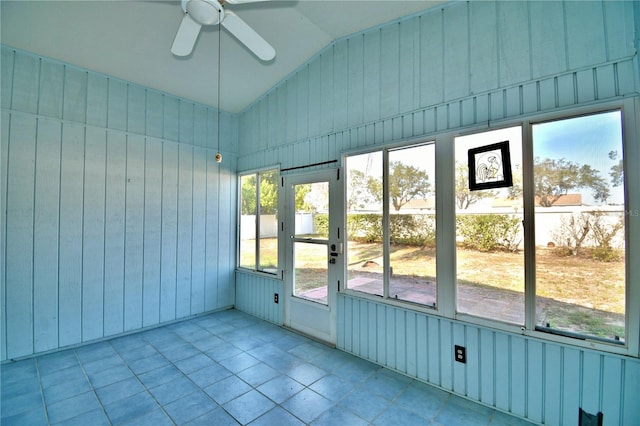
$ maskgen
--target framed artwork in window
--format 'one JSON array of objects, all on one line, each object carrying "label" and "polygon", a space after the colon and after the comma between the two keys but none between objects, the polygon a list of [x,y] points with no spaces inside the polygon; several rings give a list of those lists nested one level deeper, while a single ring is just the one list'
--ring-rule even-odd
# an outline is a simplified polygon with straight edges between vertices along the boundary
[{"label": "framed artwork in window", "polygon": [[474,148],[468,150],[469,186],[470,191],[498,188],[509,187],[513,185],[510,155],[509,148],[509,140],[500,142],[480,147]]}]

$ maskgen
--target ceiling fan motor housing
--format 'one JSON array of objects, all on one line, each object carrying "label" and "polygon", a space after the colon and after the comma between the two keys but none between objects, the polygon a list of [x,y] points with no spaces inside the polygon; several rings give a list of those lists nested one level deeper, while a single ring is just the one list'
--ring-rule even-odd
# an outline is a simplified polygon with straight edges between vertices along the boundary
[{"label": "ceiling fan motor housing", "polygon": [[219,2],[215,0],[182,0],[182,9],[195,21],[202,25],[215,25],[220,23],[224,18],[224,10]]}]

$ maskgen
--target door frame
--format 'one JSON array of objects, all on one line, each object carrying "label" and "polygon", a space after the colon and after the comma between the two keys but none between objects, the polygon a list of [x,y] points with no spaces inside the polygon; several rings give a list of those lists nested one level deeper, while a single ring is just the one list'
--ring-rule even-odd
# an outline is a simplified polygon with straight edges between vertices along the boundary
[{"label": "door frame", "polygon": [[[283,176],[281,182],[283,197],[284,213],[281,220],[281,227],[284,244],[283,266],[283,324],[287,327],[334,346],[337,340],[337,294],[344,279],[345,262],[344,257],[344,213],[344,190],[341,179],[341,169],[333,168],[310,172],[291,174]],[[335,263],[328,263],[327,268],[328,288],[327,305],[298,297],[293,295],[294,265],[293,253],[295,229],[295,197],[292,186],[296,185],[317,182],[329,182],[329,235],[327,240],[328,260],[335,259]],[[323,332],[309,324],[311,321],[305,322],[301,315],[316,316],[322,316],[324,321],[328,321],[327,332]]]}]

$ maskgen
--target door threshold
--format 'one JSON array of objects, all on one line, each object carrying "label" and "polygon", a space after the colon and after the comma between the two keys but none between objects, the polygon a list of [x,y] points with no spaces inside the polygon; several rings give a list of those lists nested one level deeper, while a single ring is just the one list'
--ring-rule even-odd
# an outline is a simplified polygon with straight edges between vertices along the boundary
[{"label": "door threshold", "polygon": [[317,337],[301,331],[285,325],[282,325],[283,328],[294,333],[309,339],[327,346],[332,348],[336,348],[336,345],[325,340],[321,339]]}]

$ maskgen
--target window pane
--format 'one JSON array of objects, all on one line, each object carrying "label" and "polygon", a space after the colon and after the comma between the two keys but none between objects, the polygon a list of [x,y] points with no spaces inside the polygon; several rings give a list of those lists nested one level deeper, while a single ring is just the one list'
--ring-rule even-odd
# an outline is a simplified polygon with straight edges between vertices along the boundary
[{"label": "window pane", "polygon": [[241,176],[241,199],[240,244],[240,266],[245,268],[256,269],[256,226],[257,198],[256,175],[251,175]]},{"label": "window pane", "polygon": [[277,196],[277,180],[278,178],[276,170],[260,173],[260,190],[259,194],[260,206],[259,226],[260,234],[259,269],[266,272],[277,273],[278,246],[277,241],[278,228],[277,221],[277,207],[278,203]]},{"label": "window pane", "polygon": [[327,304],[328,286],[328,276],[327,272],[328,260],[328,252],[326,244],[319,244],[300,242],[294,242],[294,261],[295,263],[293,295],[320,303]]},{"label": "window pane", "polygon": [[389,226],[391,250],[390,255],[391,270],[389,288],[389,297],[436,307],[435,212],[435,154],[434,145],[430,144],[389,151],[389,201],[390,211]]},{"label": "window pane", "polygon": [[[524,255],[521,243],[523,238],[522,159],[521,127],[514,127],[455,138],[455,187],[457,244],[456,253],[457,275],[457,312],[524,326]],[[469,149],[491,145],[508,140],[509,154],[512,172],[513,187],[475,190],[469,190]],[[492,154],[486,160],[479,161],[471,172],[477,184],[489,175],[499,180],[504,179],[501,157]]]},{"label": "window pane", "polygon": [[296,206],[295,211],[295,233],[296,237],[308,237],[328,239],[328,219],[329,197],[329,186],[328,182],[320,182],[318,183],[295,185],[294,189]]},{"label": "window pane", "polygon": [[625,229],[624,214],[625,210],[621,113],[617,111],[533,125],[533,134],[536,241],[536,325],[544,328],[614,340],[623,340],[625,333]]},{"label": "window pane", "polygon": [[382,151],[352,156],[346,159],[347,189],[346,199],[347,221],[347,268],[348,278],[347,287],[350,289],[383,296],[383,260],[382,207],[383,193],[382,182],[383,176],[382,169],[383,165]]}]

